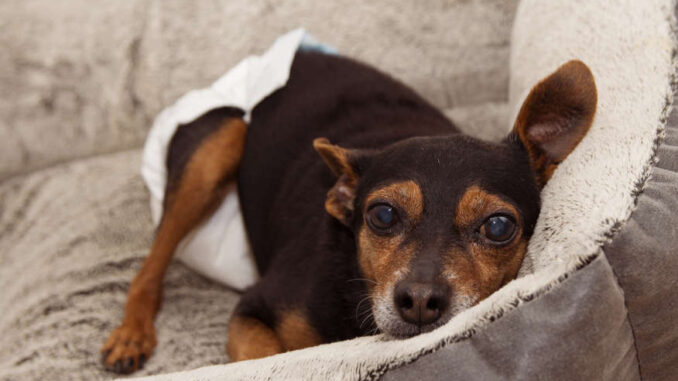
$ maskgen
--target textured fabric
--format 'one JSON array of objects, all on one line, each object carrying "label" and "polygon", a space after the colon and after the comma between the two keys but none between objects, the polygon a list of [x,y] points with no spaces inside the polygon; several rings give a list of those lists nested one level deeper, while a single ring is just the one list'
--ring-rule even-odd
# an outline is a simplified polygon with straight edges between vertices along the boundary
[{"label": "textured fabric", "polygon": [[[107,155],[61,166],[3,182],[0,188],[0,312],[0,380],[64,380],[113,378],[101,365],[99,351],[108,333],[121,321],[128,285],[147,253],[153,233],[148,204],[148,195],[138,174],[140,151],[136,150]],[[225,362],[226,322],[237,300],[237,294],[199,276],[179,263],[170,265],[164,288],[165,301],[157,322],[159,344],[154,357],[140,374],[160,373]]]},{"label": "textured fabric", "polygon": [[[532,293],[523,290],[529,285],[540,284],[541,279],[529,275],[513,283],[524,291],[521,295],[511,294],[507,286],[483,301],[474,308],[464,311],[445,325],[432,332],[401,340],[390,340],[380,335],[360,338],[286,353],[257,360],[201,368],[194,370],[145,378],[145,380],[307,380],[374,380],[401,366],[415,368],[408,374],[421,373],[439,375],[444,381],[451,378],[442,371],[436,374],[438,367],[445,369],[446,357],[428,367],[418,365],[420,360],[444,348],[454,351],[456,346],[465,346],[468,339],[509,318],[507,325],[521,334],[503,336],[496,330],[490,331],[498,336],[497,341],[481,338],[480,343],[487,345],[486,351],[496,353],[498,357],[485,359],[501,363],[501,354],[523,354],[523,364],[515,363],[516,373],[535,374],[552,371],[568,376],[567,363],[559,363],[559,357],[576,359],[581,368],[579,375],[601,375],[612,381],[618,376],[625,380],[637,379],[637,365],[632,362],[635,356],[631,334],[621,300],[621,294],[604,259],[593,257],[581,265],[584,269],[593,266],[591,273],[580,278],[577,273],[562,276]],[[611,350],[599,359],[613,361],[605,366],[588,362],[585,355],[577,359],[577,353],[563,354],[559,352],[572,349],[562,342],[570,340],[568,335],[583,328],[583,324],[592,324],[587,329],[591,336],[584,334],[579,338],[587,347],[583,349],[590,355],[594,350]],[[530,347],[549,337],[549,332],[528,332],[534,326],[540,326],[559,336],[549,338],[552,344],[559,344],[545,352],[532,352]],[[592,317],[603,315],[611,327],[599,327],[576,312],[587,314],[587,310],[598,303],[610,308],[593,309]],[[580,300],[581,304],[570,305],[567,300],[549,296],[561,289],[563,299]],[[530,369],[528,354],[542,357],[534,363],[537,369]],[[479,377],[490,370],[477,369]],[[472,355],[461,349],[462,357]],[[524,315],[519,311],[523,308],[528,308]],[[505,350],[505,345],[516,346]],[[483,366],[481,359],[476,364]]]},{"label": "textured fabric", "polygon": [[605,251],[624,291],[630,319],[634,331],[640,364],[641,375],[647,380],[675,380],[678,373],[678,295],[675,288],[678,277],[678,164],[678,97],[674,97],[674,107],[665,132],[666,136],[657,151],[658,162],[648,182],[643,187],[636,209],[629,220],[610,244],[606,245]]},{"label": "textured fabric", "polygon": [[[590,131],[577,149],[560,166],[544,190],[542,214],[533,236],[522,276],[475,306],[461,313],[435,331],[406,340],[390,341],[378,336],[322,346],[246,363],[239,363],[162,376],[156,379],[299,379],[356,379],[374,378],[401,366],[412,367],[410,375],[420,372],[432,372],[431,367],[446,369],[446,358],[420,368],[419,361],[447,345],[450,352],[458,349],[461,362],[474,354],[457,348],[472,345],[466,341],[503,322],[503,317],[519,315],[531,300],[549,297],[550,293],[563,288],[562,280],[574,275],[596,255],[601,255],[601,248],[628,219],[636,205],[639,184],[643,183],[652,169],[655,143],[665,125],[672,98],[675,48],[673,10],[674,2],[669,0],[638,2],[628,0],[604,1],[548,1],[524,0],[519,8],[512,41],[510,112],[514,115],[528,91],[542,78],[570,59],[580,58],[592,68],[598,88],[598,111]],[[582,337],[570,338],[568,334],[582,327],[579,314],[544,310],[541,315],[553,314],[560,319],[553,332],[556,336],[535,334],[534,342],[509,335],[499,342],[483,341],[488,358],[478,358],[476,364],[501,362],[503,345],[507,342],[516,346],[503,353],[531,353],[535,358],[534,370],[530,368],[529,357],[523,359],[527,363],[496,370],[498,376],[503,371],[533,375],[552,374],[557,378],[580,377],[637,379],[639,375],[630,327],[618,291],[616,309],[592,309],[591,313],[610,313],[605,317],[612,326],[606,326],[603,319],[588,321],[592,326],[580,333]],[[570,283],[572,294],[578,299],[603,304],[614,299],[610,293],[601,293],[591,282]],[[565,345],[551,346],[548,351],[532,352],[530,347],[550,339],[552,343],[581,340],[589,356],[563,352],[574,350]],[[605,279],[609,288],[618,290],[608,267]],[[527,327],[533,322],[527,315],[519,318],[519,323]],[[487,376],[483,371],[469,369],[468,375]],[[595,336],[607,328],[619,334]],[[570,358],[580,369],[568,369]],[[675,318],[675,310],[670,308],[669,316]]]},{"label": "textured fabric", "polygon": [[509,312],[496,322],[466,340],[439,350],[408,365],[389,371],[381,380],[385,381],[408,380],[426,381],[431,380],[596,380],[622,381],[639,379],[632,332],[627,320],[623,294],[604,256],[599,256],[593,262],[574,274],[550,292]]},{"label": "textured fabric", "polygon": [[0,140],[2,147],[0,178],[75,158],[141,146],[155,116],[188,90],[207,86],[244,57],[261,52],[279,35],[297,27],[304,27],[320,40],[329,42],[344,54],[363,60],[405,81],[438,106],[447,108],[506,100],[508,73],[509,33],[517,0],[438,0],[423,2],[404,0],[269,1],[227,0],[188,2],[181,0],[134,0],[115,2],[100,0],[8,0],[0,2],[0,116]]},{"label": "textured fabric", "polygon": [[598,95],[597,111],[591,128],[577,147],[557,169],[542,192],[542,209],[521,270],[521,274],[537,271],[552,263],[566,263],[594,252],[609,239],[609,233],[626,222],[635,206],[636,184],[648,175],[651,168],[654,143],[665,121],[673,92],[671,85],[674,69],[673,57],[676,49],[672,0],[550,0],[523,0],[518,10],[511,44],[510,111],[515,116],[532,85],[570,59],[580,59],[590,67],[595,79]]},{"label": "textured fabric", "polygon": [[[482,112],[485,103],[496,118],[513,113],[521,89],[510,108],[502,104],[506,97],[507,32],[516,2],[493,1],[415,2],[320,2],[249,3],[243,0],[190,3],[175,1],[131,1],[121,5],[109,2],[26,0],[0,3],[0,43],[6,53],[0,57],[0,156],[0,262],[0,379],[87,379],[110,378],[99,363],[98,350],[110,330],[120,321],[127,286],[150,244],[152,230],[146,195],[138,177],[139,151],[130,151],[67,164],[26,175],[19,174],[68,159],[139,145],[154,114],[188,89],[204,86],[248,53],[260,51],[278,34],[300,23],[350,56],[361,58],[402,78],[440,106],[454,106],[447,114],[471,119],[460,127],[486,124]],[[649,291],[643,288],[647,267],[624,266],[624,257],[607,248],[621,287],[629,286],[629,319],[620,318],[618,296],[603,257],[590,261],[594,251],[568,250],[568,259],[518,279],[437,331],[406,340],[386,341],[381,337],[369,337],[288,353],[257,361],[205,368],[161,378],[204,379],[208,378],[269,379],[272,373],[291,379],[364,379],[397,372],[427,373],[437,371],[446,380],[446,355],[458,350],[460,359],[479,360],[478,352],[500,354],[502,346],[519,340],[491,341],[497,325],[528,325],[533,306],[561,303],[550,294],[559,292],[588,302],[589,296],[608,295],[599,301],[615,313],[603,317],[618,328],[590,326],[592,336],[600,329],[610,329],[609,340],[584,344],[604,347],[617,343],[617,350],[606,353],[614,364],[600,364],[599,375],[633,380],[635,360],[625,340],[629,320],[635,334],[641,333],[640,371],[666,378],[676,373],[670,350],[665,358],[660,351],[673,344],[669,322],[676,321],[669,298],[656,318],[643,307],[657,308],[657,298],[666,294],[666,284],[655,283]],[[166,300],[157,321],[159,345],[140,376],[227,362],[224,352],[226,321],[237,296],[189,271],[179,264],[172,264],[165,285]],[[633,15],[654,22],[638,36],[654,33],[661,37],[634,44],[641,52],[649,44],[664,54],[668,16],[655,20],[657,7]],[[575,9],[545,23],[536,18],[542,38],[564,15],[582,17],[588,14]],[[560,62],[532,53],[531,60],[545,73]],[[613,233],[622,228],[631,207],[619,222],[597,232]],[[609,292],[584,285],[597,277]],[[504,131],[489,136],[504,135],[507,120],[488,119]],[[547,312],[574,323],[582,316]],[[563,53],[572,53],[571,46],[559,40],[557,46]],[[654,138],[663,121],[661,109],[655,122]],[[631,234],[636,253],[646,248]],[[420,369],[429,356],[443,358]],[[615,90],[626,92],[637,87],[625,84]],[[627,200],[633,203],[638,189],[632,188]],[[670,207],[670,198],[661,198],[662,208]],[[558,362],[559,353],[541,353]],[[575,170],[559,170],[563,180]],[[571,29],[579,33],[591,26],[586,24]],[[519,89],[532,86],[525,77]],[[646,144],[651,134],[633,143]],[[484,345],[462,351],[473,342]],[[657,87],[667,89],[669,77]],[[650,165],[651,148],[643,163]],[[662,108],[670,94],[662,93]],[[554,372],[562,364],[547,364]],[[662,274],[668,278],[671,262]],[[658,170],[652,178],[662,180]],[[645,8],[647,2],[632,2]],[[524,346],[532,343],[522,336]],[[608,72],[593,70],[597,76]]]},{"label": "textured fabric", "polygon": [[446,116],[457,123],[457,125],[461,131],[468,134],[485,140],[497,142],[506,137],[507,133],[502,127],[506,120],[508,120],[508,104],[505,102],[489,102],[481,104],[449,109],[445,113]]}]

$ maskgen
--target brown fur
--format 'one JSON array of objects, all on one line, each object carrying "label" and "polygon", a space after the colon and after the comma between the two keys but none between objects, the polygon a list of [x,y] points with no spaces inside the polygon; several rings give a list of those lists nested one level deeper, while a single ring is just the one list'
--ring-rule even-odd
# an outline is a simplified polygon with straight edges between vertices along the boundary
[{"label": "brown fur", "polygon": [[338,146],[330,144],[329,140],[325,138],[318,138],[313,141],[313,147],[330,169],[338,178],[336,184],[328,191],[325,203],[325,208],[328,213],[346,225],[353,211],[353,202],[355,198],[355,189],[357,186],[358,178],[350,163],[349,151]]},{"label": "brown fur", "polygon": [[349,151],[336,145],[332,145],[327,138],[318,138],[313,141],[313,146],[314,148],[325,162],[332,172],[338,177],[344,174],[348,175],[354,179],[352,180],[357,180],[357,177],[349,161]]},{"label": "brown fur", "polygon": [[561,66],[558,70],[535,85],[520,109],[513,129],[527,150],[537,177],[537,182],[542,188],[550,178],[560,162],[571,153],[588,131],[593,121],[597,104],[597,91],[593,75],[588,67],[580,61],[574,60]]},{"label": "brown fur", "polygon": [[265,357],[280,353],[284,351],[284,347],[275,332],[257,319],[235,315],[229,320],[228,331],[227,353],[231,361],[240,361]]},{"label": "brown fur", "polygon": [[[467,249],[473,255],[463,255],[463,249],[455,249],[450,252],[445,263],[444,275],[451,281],[456,291],[476,301],[481,300],[515,277],[526,251],[527,243],[526,239],[519,239],[522,235],[522,223],[520,215],[512,204],[506,201],[502,200],[500,196],[489,193],[478,186],[470,186],[460,199],[455,216],[455,225],[462,231],[468,231],[493,214],[500,213],[511,215],[517,222],[515,239],[508,244],[500,247],[473,242]],[[482,234],[482,225],[478,233]]]},{"label": "brown fur", "polygon": [[408,219],[415,223],[420,219],[423,212],[423,196],[420,187],[412,180],[408,181],[394,183],[377,189],[367,196],[365,204],[370,205],[373,201],[382,200],[399,206],[406,211]]},{"label": "brown fur", "polygon": [[478,186],[475,185],[468,188],[461,198],[457,206],[455,217],[455,225],[459,228],[465,228],[481,221],[495,213],[503,212],[512,216],[518,220],[519,214],[512,204],[503,200],[497,195],[490,194]]},{"label": "brown fur", "polygon": [[229,320],[228,333],[227,353],[232,361],[241,361],[265,357],[284,352],[322,344],[324,341],[312,326],[304,313],[299,309],[281,311],[278,324],[273,330],[258,319],[236,315]]},{"label": "brown fur", "polygon": [[[383,295],[407,270],[411,259],[414,255],[414,246],[410,245],[402,247],[403,235],[387,236],[381,236],[374,233],[363,223],[359,238],[359,264],[366,278],[377,283],[373,291],[378,295]],[[367,196],[365,204],[369,206],[372,202],[382,200],[398,206],[407,213],[408,220],[414,224],[420,219],[423,212],[423,196],[418,185],[412,181],[405,181],[387,185],[376,189]]]},{"label": "brown fur", "polygon": [[332,216],[336,218],[341,222],[347,225],[351,214],[354,209],[353,202],[355,198],[355,189],[357,185],[357,179],[348,175],[342,174],[335,185],[328,191],[325,203],[325,210]]},{"label": "brown fur", "polygon": [[245,123],[240,119],[229,119],[224,121],[223,126],[208,138],[204,142],[193,155],[188,163],[183,175],[175,189],[166,195],[165,210],[149,255],[130,287],[125,312],[125,317],[121,325],[112,332],[101,351],[106,365],[124,372],[130,372],[140,368],[140,357],[149,358],[156,343],[155,332],[153,323],[160,306],[162,294],[162,281],[175,249],[182,239],[212,211],[223,198],[226,183],[234,178],[242,155],[246,129]]},{"label": "brown fur", "polygon": [[324,341],[310,324],[306,314],[299,309],[293,310],[285,310],[281,312],[278,325],[276,327],[276,332],[283,346],[284,350],[289,351],[308,347],[318,345],[324,342]]},{"label": "brown fur", "polygon": [[515,278],[527,248],[527,240],[521,238],[509,246],[499,249],[489,249],[474,244],[470,249],[473,257],[469,258],[462,250],[453,250],[448,253],[444,266],[443,274],[448,280],[457,294],[465,296],[476,302],[485,298],[502,286]]}]

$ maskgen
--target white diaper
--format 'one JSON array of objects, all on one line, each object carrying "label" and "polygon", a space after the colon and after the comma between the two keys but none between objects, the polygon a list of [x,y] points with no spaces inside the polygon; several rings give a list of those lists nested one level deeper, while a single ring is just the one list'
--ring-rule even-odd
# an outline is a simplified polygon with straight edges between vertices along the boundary
[{"label": "white diaper", "polygon": [[[286,84],[296,50],[315,50],[334,54],[334,49],[318,42],[302,29],[297,29],[277,38],[275,42],[263,55],[247,57],[207,88],[190,91],[160,113],[155,120],[145,143],[141,169],[142,176],[150,192],[150,202],[153,221],[157,227],[162,214],[162,205],[167,178],[166,158],[170,141],[179,125],[189,123],[210,110],[226,106],[237,107],[245,112],[244,120],[250,122],[252,109],[269,95]],[[258,278],[258,273],[246,235],[235,185],[232,185],[221,205],[213,215],[182,240],[175,255],[191,268],[208,277],[233,288],[241,290],[255,283]]]}]

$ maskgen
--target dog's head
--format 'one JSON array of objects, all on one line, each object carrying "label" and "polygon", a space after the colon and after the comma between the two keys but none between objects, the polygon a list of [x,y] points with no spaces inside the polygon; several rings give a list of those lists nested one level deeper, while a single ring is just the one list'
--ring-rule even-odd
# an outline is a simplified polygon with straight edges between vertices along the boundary
[{"label": "dog's head", "polygon": [[587,66],[578,61],[570,61],[534,87],[522,106],[512,132],[500,143],[488,143],[460,134],[441,137],[421,137],[404,140],[378,151],[352,150],[332,145],[325,138],[315,139],[314,147],[338,178],[336,185],[329,191],[325,205],[327,212],[353,230],[356,239],[359,265],[364,277],[368,279],[374,320],[381,331],[394,336],[409,336],[431,330],[443,324],[460,311],[477,303],[516,277],[539,213],[539,193],[558,165],[577,145],[589,129],[596,109],[597,95],[593,77]]}]

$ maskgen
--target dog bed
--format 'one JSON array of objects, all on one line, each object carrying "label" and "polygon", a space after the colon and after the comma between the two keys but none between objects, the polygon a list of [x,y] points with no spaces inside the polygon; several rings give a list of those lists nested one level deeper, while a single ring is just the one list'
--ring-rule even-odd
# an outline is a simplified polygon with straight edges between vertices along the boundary
[{"label": "dog bed", "polygon": [[[676,3],[672,0],[523,0],[517,12],[512,39],[510,102],[514,115],[531,87],[563,63],[574,58],[584,61],[594,72],[598,90],[598,110],[590,132],[566,161],[561,164],[542,193],[542,211],[519,278],[437,330],[405,340],[391,340],[379,335],[290,352],[263,359],[216,366],[147,378],[155,380],[291,379],[384,379],[388,380],[481,379],[585,379],[608,380],[671,379],[678,371],[678,294],[674,290],[678,273],[678,159],[678,112],[676,108]],[[509,129],[509,124],[497,128]]]}]

